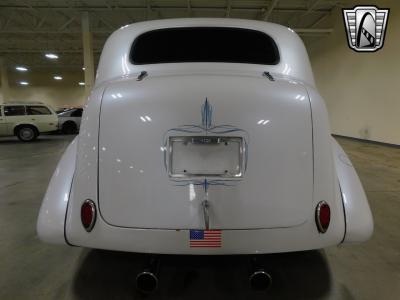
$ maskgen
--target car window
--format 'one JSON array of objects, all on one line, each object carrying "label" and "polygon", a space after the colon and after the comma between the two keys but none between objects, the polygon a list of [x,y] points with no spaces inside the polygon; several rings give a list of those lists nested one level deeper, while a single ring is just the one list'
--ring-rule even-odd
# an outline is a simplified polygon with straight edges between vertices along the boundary
[{"label": "car window", "polygon": [[82,115],[82,110],[80,109],[78,109],[76,110],[71,113],[71,117],[81,117]]},{"label": "car window", "polygon": [[27,106],[27,114],[30,115],[50,115],[51,113],[51,112],[47,107],[43,106]]},{"label": "car window", "polygon": [[209,27],[188,27],[184,28],[172,28],[153,30],[139,35],[133,43],[130,54],[131,63],[140,65],[145,64],[172,63],[195,62],[218,62],[239,63],[273,65],[279,63],[279,53],[277,45],[272,38],[263,32],[255,30],[239,28]]},{"label": "car window", "polygon": [[18,116],[25,115],[25,106],[21,105],[17,105],[19,106],[5,106],[4,109],[5,116]]}]

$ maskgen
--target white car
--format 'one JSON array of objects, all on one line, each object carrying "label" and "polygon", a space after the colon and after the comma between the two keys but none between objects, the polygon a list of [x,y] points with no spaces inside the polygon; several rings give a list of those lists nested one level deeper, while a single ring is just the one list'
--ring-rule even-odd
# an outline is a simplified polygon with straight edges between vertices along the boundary
[{"label": "white car", "polygon": [[57,115],[51,107],[41,103],[24,104],[18,103],[9,103],[5,104],[0,104],[0,136],[17,136],[22,142],[29,142],[35,140],[40,133],[56,131],[58,128],[58,122]]},{"label": "white car", "polygon": [[59,128],[63,134],[73,134],[79,132],[83,108],[73,108],[71,109],[65,110],[59,113],[58,114]]},{"label": "white car", "polygon": [[[95,86],[85,107],[80,134],[66,150],[51,180],[40,211],[37,228],[39,236],[43,241],[85,247],[158,254],[224,255],[231,254],[246,254],[250,255],[316,249],[334,245],[367,241],[373,232],[373,219],[363,188],[351,163],[341,148],[331,137],[326,107],[316,88],[308,56],[302,41],[290,28],[266,22],[229,19],[172,19],[138,23],[121,28],[110,36],[101,55]],[[157,284],[156,274],[147,270],[138,276],[138,288],[152,290]],[[270,282],[270,276],[261,268],[255,271],[251,279],[253,284]]]}]

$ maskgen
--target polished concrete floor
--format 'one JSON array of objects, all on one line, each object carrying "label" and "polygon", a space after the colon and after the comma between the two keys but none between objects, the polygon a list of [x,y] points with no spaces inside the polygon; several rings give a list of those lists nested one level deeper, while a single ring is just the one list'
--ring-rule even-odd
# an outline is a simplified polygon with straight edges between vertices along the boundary
[{"label": "polished concrete floor", "polygon": [[41,201],[51,175],[63,151],[71,140],[73,136],[43,136],[37,142],[25,144],[11,138],[0,138],[0,299],[194,299],[400,299],[400,149],[345,139],[338,139],[355,164],[367,193],[375,220],[375,232],[372,240],[360,245],[334,247],[323,250],[283,254],[266,255],[262,258],[273,276],[273,285],[268,291],[256,292],[249,289],[247,281],[248,262],[246,257],[163,257],[160,272],[160,288],[155,294],[145,297],[134,290],[134,275],[143,266],[144,256],[136,254],[48,245],[40,242],[35,232],[36,220]]}]

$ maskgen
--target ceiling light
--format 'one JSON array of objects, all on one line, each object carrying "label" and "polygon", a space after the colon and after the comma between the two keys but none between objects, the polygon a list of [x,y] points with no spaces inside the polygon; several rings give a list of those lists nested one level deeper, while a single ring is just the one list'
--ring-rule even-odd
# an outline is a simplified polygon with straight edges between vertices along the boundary
[{"label": "ceiling light", "polygon": [[58,55],[57,55],[53,53],[46,53],[45,56],[50,59],[58,59]]},{"label": "ceiling light", "polygon": [[82,67],[82,70],[85,70],[85,67]]},{"label": "ceiling light", "polygon": [[23,86],[29,85],[29,82],[25,81],[19,81],[20,86],[21,85],[25,85]]},{"label": "ceiling light", "polygon": [[80,86],[84,86],[85,84],[85,82],[80,82],[78,83]]},{"label": "ceiling light", "polygon": [[25,67],[21,66],[17,66],[15,69],[19,71],[24,72],[28,71],[29,70]]},{"label": "ceiling light", "polygon": [[63,79],[62,76],[59,76],[57,75],[53,77],[55,80],[62,80]]}]

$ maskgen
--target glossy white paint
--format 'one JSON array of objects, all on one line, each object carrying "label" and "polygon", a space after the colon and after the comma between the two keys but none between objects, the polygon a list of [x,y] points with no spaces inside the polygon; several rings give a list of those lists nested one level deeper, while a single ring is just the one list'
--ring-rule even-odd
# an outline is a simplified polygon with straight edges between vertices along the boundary
[{"label": "glossy white paint", "polygon": [[[308,213],[312,208],[312,132],[310,106],[306,91],[302,85],[293,84],[282,79],[272,82],[256,72],[253,76],[223,75],[211,71],[209,74],[195,75],[173,74],[165,76],[155,74],[140,82],[128,79],[114,84],[107,89],[103,96],[100,120],[99,188],[100,212],[106,222],[117,226],[143,228],[174,229],[204,228],[204,224],[201,203],[206,195],[202,186],[189,184],[183,188],[170,179],[164,167],[163,136],[192,135],[187,133],[166,132],[183,124],[201,125],[202,109],[206,96],[213,110],[212,120],[215,125],[228,124],[248,132],[248,165],[242,181],[231,183],[236,186],[212,185],[209,189],[209,196],[212,228],[227,229],[267,228],[296,226],[306,222]],[[246,136],[241,132],[224,134],[207,134],[219,136]],[[258,124],[262,119],[270,121],[265,124]],[[210,176],[208,180],[219,180]],[[152,120],[143,121],[146,116]],[[283,190],[282,186],[290,187]]]},{"label": "glossy white paint", "polygon": [[45,242],[51,243],[64,244],[65,242],[64,234],[65,222],[65,216],[70,195],[70,193],[75,167],[76,156],[77,150],[78,138],[75,138],[67,148],[56,168],[51,179],[41,206],[37,223],[37,232],[40,239]]},{"label": "glossy white paint", "polygon": [[331,223],[326,234],[320,234],[322,239],[329,231],[335,231],[337,236],[342,237],[335,243],[338,244],[343,240],[345,232],[345,225],[343,207],[340,194],[340,190],[334,166],[334,162],[332,154],[331,139],[328,115],[324,101],[315,88],[305,85],[309,96],[313,123],[313,150],[314,172],[314,185],[313,204],[315,209],[320,201],[324,201],[328,203],[331,209]]},{"label": "glossy white paint", "polygon": [[[77,148],[75,175],[66,212],[65,235],[70,244],[95,248],[152,253],[189,254],[250,254],[294,251],[321,248],[351,240],[368,226],[367,222],[358,224],[357,218],[349,222],[353,229],[346,231],[344,210],[337,176],[347,178],[335,169],[329,126],[325,104],[315,88],[309,61],[301,41],[296,34],[281,26],[269,23],[241,20],[185,19],[146,22],[124,27],[111,36],[105,46],[100,63],[96,84],[85,106]],[[168,64],[132,66],[127,59],[131,43],[136,35],[147,30],[177,26],[227,26],[249,28],[262,30],[274,38],[281,52],[281,63],[288,65],[268,66],[224,63]],[[206,178],[211,184],[206,186],[200,178],[189,178],[189,183],[169,177],[165,165],[168,169],[168,136],[187,136],[200,135],[237,136],[247,141],[247,169],[239,179],[224,180],[222,186],[219,178]],[[206,198],[210,204],[210,228],[222,230],[222,248],[189,248],[189,229],[200,229],[205,227],[202,203]],[[177,130],[183,125],[197,126],[202,124],[202,111],[206,97],[212,108],[212,125],[231,125],[234,130],[218,134],[208,131],[195,134]],[[87,199],[93,200],[97,207],[98,217],[93,230],[88,234],[80,222],[81,205]],[[319,233],[315,223],[315,208],[322,199],[331,207],[331,225],[325,234]],[[347,199],[356,210],[360,200],[354,200],[359,190],[349,183],[346,188],[350,191]],[[140,81],[136,80],[137,73],[145,70],[149,75]],[[268,70],[276,81],[271,81],[261,74]],[[63,236],[54,234],[53,242],[62,242]],[[60,202],[60,197],[55,197],[44,201]],[[73,160],[66,155],[63,159]]]},{"label": "glossy white paint", "polygon": [[355,170],[349,158],[337,142],[332,137],[332,144],[334,152],[335,164],[340,184],[343,201],[344,205],[346,221],[346,235],[344,241],[346,243],[357,243],[366,241],[372,236],[374,227],[372,215],[364,190]]},{"label": "glossy white paint", "polygon": [[[138,75],[141,71],[145,70],[149,73],[161,71],[179,70],[185,73],[190,72],[197,72],[215,70],[230,72],[250,70],[260,73],[267,71],[303,81],[312,86],[316,86],[306,50],[303,43],[297,34],[289,28],[276,24],[259,21],[224,18],[219,19],[215,18],[197,18],[183,19],[171,19],[140,22],[130,25],[125,26],[115,32],[109,37],[104,46],[100,59],[99,65],[96,76],[96,85],[118,78],[134,75]],[[280,54],[281,59],[279,64],[271,66],[224,63],[178,63],[146,65],[134,65],[129,62],[129,54],[132,43],[136,37],[142,33],[152,30],[172,27],[197,27],[234,27],[252,29],[266,33],[276,41]]]},{"label": "glossy white paint", "polygon": [[[334,228],[330,227],[325,235],[318,233],[314,222],[307,222],[299,226],[288,228],[262,229],[242,230],[222,230],[222,248],[189,248],[189,231],[186,229],[182,230],[150,229],[138,229],[118,227],[109,225],[101,218],[98,219],[92,233],[87,233],[79,223],[80,220],[74,216],[70,221],[74,221],[73,223],[68,222],[67,238],[69,242],[75,245],[92,248],[97,248],[113,250],[146,253],[175,254],[210,254],[214,255],[235,254],[249,254],[272,253],[309,250],[312,249],[317,249],[339,244],[343,237],[343,232],[339,232]],[[310,217],[314,216],[311,212]]]}]

